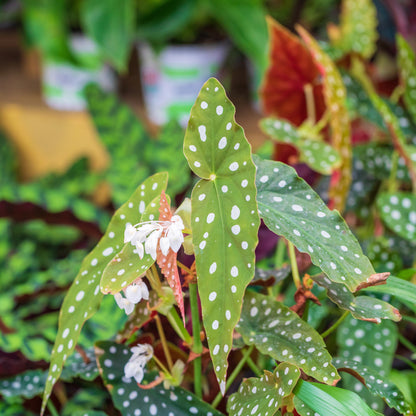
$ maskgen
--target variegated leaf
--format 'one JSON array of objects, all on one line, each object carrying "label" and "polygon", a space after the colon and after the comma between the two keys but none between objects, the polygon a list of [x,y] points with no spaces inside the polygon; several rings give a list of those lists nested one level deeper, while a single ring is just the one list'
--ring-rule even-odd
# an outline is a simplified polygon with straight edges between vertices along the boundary
[{"label": "variegated leaf", "polygon": [[38,369],[34,370],[29,370],[9,378],[4,378],[0,380],[0,393],[5,400],[17,397],[22,397],[30,399],[42,393],[46,381],[47,375],[45,371]]},{"label": "variegated leaf", "polygon": [[167,184],[167,174],[161,173],[153,176],[146,180],[133,194],[128,201],[116,211],[104,235],[97,245],[84,259],[79,272],[68,292],[63,302],[60,315],[58,332],[52,352],[51,362],[43,399],[42,408],[43,412],[54,385],[62,371],[63,365],[67,358],[74,350],[84,322],[94,315],[103,299],[100,290],[100,277],[109,260],[109,257],[121,249],[123,245],[125,225],[129,222],[135,223],[137,216],[143,212],[152,199],[152,192],[148,192],[155,186],[159,188],[159,193]]},{"label": "variegated leaf", "polygon": [[[353,316],[357,319],[380,323],[382,319],[389,319],[395,321],[399,321],[401,316],[398,310],[388,303],[373,297],[367,296],[354,296],[347,288],[344,284],[331,282],[327,277],[321,275],[313,276],[313,280],[321,286],[326,288],[328,297],[341,308],[345,310],[349,310]],[[390,273],[386,273],[387,277]]]},{"label": "variegated leaf", "polygon": [[410,241],[416,241],[416,195],[406,192],[395,192],[393,193],[383,193],[379,195],[376,202],[378,210],[383,221],[388,227],[400,236]]},{"label": "variegated leaf", "polygon": [[297,29],[300,34],[309,47],[316,63],[323,77],[323,91],[327,109],[330,113],[329,123],[331,130],[331,143],[334,149],[341,155],[342,163],[338,170],[332,175],[329,193],[330,199],[330,208],[337,208],[341,213],[344,209],[351,181],[352,151],[350,133],[350,125],[348,113],[345,102],[346,98],[346,90],[340,74],[333,61],[322,50],[315,39],[303,28],[299,27]]},{"label": "variegated leaf", "polygon": [[259,351],[270,356],[276,360],[290,363],[300,368],[307,374],[324,383],[332,384],[339,379],[338,373],[331,363],[332,358],[327,351],[325,344],[321,336],[295,313],[282,304],[269,297],[252,292],[246,292],[241,319],[237,327],[238,331],[242,336],[247,345],[255,345]]},{"label": "variegated leaf", "polygon": [[282,163],[270,161],[263,161],[255,156],[255,162],[258,168],[256,181],[257,185],[259,212],[265,223],[271,231],[283,236],[290,241],[301,251],[309,254],[313,263],[322,269],[332,281],[345,284],[352,291],[367,283],[375,272],[370,262],[362,252],[360,245],[338,212],[329,210],[325,204],[306,182],[298,177],[294,169]]},{"label": "variegated leaf", "polygon": [[331,174],[333,170],[339,166],[341,162],[338,152],[322,140],[307,138],[305,134],[301,134],[288,122],[274,118],[265,118],[260,121],[260,128],[275,141],[290,144],[297,148],[300,154],[300,161],[306,163],[314,170],[322,174]]},{"label": "variegated leaf", "polygon": [[397,386],[371,368],[367,368],[364,363],[359,362],[352,360],[346,360],[338,358],[333,360],[333,363],[339,371],[350,373],[359,381],[355,383],[355,391],[361,391],[362,383],[368,388],[369,392],[382,398],[386,402],[388,406],[395,409],[402,414],[411,414],[411,409],[409,404],[405,402],[404,396]]},{"label": "variegated leaf", "polygon": [[295,366],[284,362],[279,364],[273,373],[269,371],[265,370],[263,375],[259,378],[250,378],[243,381],[237,393],[232,394],[227,403],[227,410],[230,416],[275,416],[282,405],[283,399],[290,395],[300,376],[300,370]]},{"label": "variegated leaf", "polygon": [[[96,352],[102,378],[105,385],[111,394],[114,405],[120,412],[122,416],[173,416],[187,416],[191,415],[212,416],[224,416],[220,412],[211,407],[209,404],[204,402],[188,391],[180,387],[171,387],[167,390],[161,385],[155,386],[149,389],[143,389],[139,387],[133,378],[124,378],[124,367],[131,355],[131,351],[123,345],[107,341],[97,343],[96,348]],[[153,372],[153,374],[146,374],[142,384],[146,384],[152,381],[157,373]]]},{"label": "variegated leaf", "polygon": [[198,281],[198,288],[201,301],[203,321],[214,367],[221,390],[224,394],[227,368],[227,358],[231,348],[233,330],[240,317],[242,300],[246,287],[253,277],[255,260],[254,251],[257,244],[257,233],[260,221],[257,210],[255,180],[255,167],[252,161],[250,147],[241,128],[234,120],[235,108],[226,96],[224,89],[216,79],[211,78],[204,84],[192,109],[184,144],[184,153],[192,170],[201,178],[192,192],[192,231]]},{"label": "variegated leaf", "polygon": [[398,67],[401,85],[404,87],[404,100],[407,109],[411,115],[414,123],[416,123],[416,59],[415,54],[412,48],[400,34],[397,34],[398,58]]}]

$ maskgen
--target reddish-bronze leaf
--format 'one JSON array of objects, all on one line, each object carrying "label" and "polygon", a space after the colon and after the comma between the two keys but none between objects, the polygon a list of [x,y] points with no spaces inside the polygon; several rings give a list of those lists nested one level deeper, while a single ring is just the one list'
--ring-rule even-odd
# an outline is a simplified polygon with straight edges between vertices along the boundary
[{"label": "reddish-bronze leaf", "polygon": [[304,88],[307,83],[313,87],[313,92],[316,118],[319,119],[323,114],[325,107],[319,70],[310,52],[300,39],[270,17],[267,19],[270,36],[270,63],[260,90],[263,107],[266,114],[283,118],[298,126],[307,118],[307,109]]}]

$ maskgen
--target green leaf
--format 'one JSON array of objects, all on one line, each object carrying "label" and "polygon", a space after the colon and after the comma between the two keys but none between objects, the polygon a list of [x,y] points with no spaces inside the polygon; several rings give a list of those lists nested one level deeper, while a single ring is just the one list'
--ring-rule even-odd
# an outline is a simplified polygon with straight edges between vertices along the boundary
[{"label": "green leaf", "polygon": [[58,332],[52,352],[51,362],[43,399],[42,409],[44,409],[53,387],[61,372],[63,365],[67,358],[74,350],[83,325],[87,319],[91,318],[96,312],[102,300],[102,294],[100,290],[100,281],[101,275],[109,260],[109,256],[118,251],[123,246],[125,225],[129,222],[134,224],[140,214],[144,212],[146,205],[152,201],[156,186],[159,192],[166,188],[167,174],[161,173],[148,178],[133,194],[129,200],[119,209],[115,212],[105,233],[97,245],[85,258],[81,264],[81,268],[72,285],[68,291],[61,307]]},{"label": "green leaf", "polygon": [[314,170],[325,175],[331,174],[333,170],[339,166],[341,162],[339,153],[322,140],[307,137],[307,134],[302,134],[289,122],[270,117],[271,118],[265,118],[260,121],[260,126],[263,131],[271,137],[274,141],[286,143],[290,144],[296,147],[300,154],[300,161],[306,163]]},{"label": "green leaf", "polygon": [[414,412],[416,408],[416,372],[411,370],[399,371],[393,369],[389,375],[390,380],[394,382],[400,389],[403,393],[407,402],[410,404]]},{"label": "green leaf", "polygon": [[42,370],[36,369],[38,370],[30,370],[12,377],[0,380],[0,394],[5,398],[23,397],[27,399],[30,399],[42,393],[46,380],[47,374]]},{"label": "green leaf", "polygon": [[410,241],[415,241],[416,237],[416,195],[406,192],[396,192],[392,193],[381,193],[376,200],[378,210],[383,221],[388,227],[400,236]]},{"label": "green leaf", "polygon": [[257,233],[260,221],[257,213],[255,178],[255,167],[251,159],[250,146],[246,139],[242,128],[234,120],[235,108],[226,96],[223,87],[216,79],[211,78],[204,84],[193,108],[184,141],[184,153],[192,170],[202,178],[196,185],[192,193],[192,231],[202,315],[214,368],[222,391],[224,392],[227,367],[227,358],[231,349],[233,330],[240,317],[242,301],[246,287],[253,278],[255,261],[254,251],[257,244]]},{"label": "green leaf", "polygon": [[266,296],[252,292],[246,292],[243,305],[242,316],[237,328],[247,345],[255,345],[259,351],[270,356],[277,361],[285,361],[302,369],[305,373],[318,380],[327,383],[333,383],[340,378],[331,363],[332,358],[327,351],[323,339],[311,326],[301,319],[298,315],[282,304]]},{"label": "green leaf", "polygon": [[373,297],[367,296],[354,296],[347,288],[344,284],[331,282],[327,277],[321,275],[313,276],[313,280],[321,286],[326,288],[328,297],[342,309],[351,311],[351,313],[355,318],[373,322],[380,323],[382,319],[389,319],[395,321],[399,321],[401,316],[398,310],[388,303]]},{"label": "green leaf", "polygon": [[364,382],[364,385],[368,388],[370,392],[384,399],[388,406],[395,409],[402,414],[406,414],[411,412],[410,406],[404,401],[404,397],[401,391],[397,387],[397,386],[388,380],[380,376],[380,374],[370,368],[365,367],[362,363],[351,360],[338,359],[334,359],[333,363],[339,371],[345,371],[351,374],[356,378]]},{"label": "green leaf", "polygon": [[288,277],[291,271],[290,266],[285,266],[281,268],[269,270],[257,268],[255,270],[255,275],[252,282],[254,285],[259,284],[259,285],[266,284],[271,281],[276,284],[282,281]]},{"label": "green leaf", "polygon": [[297,367],[287,363],[280,363],[273,373],[265,370],[261,378],[251,378],[244,380],[240,387],[238,392],[231,395],[227,403],[227,410],[230,416],[249,416],[253,415],[260,416],[274,416],[281,406],[284,398],[290,395],[300,376],[300,372]]},{"label": "green leaf", "polygon": [[294,244],[301,251],[309,254],[313,263],[322,269],[333,282],[343,283],[352,291],[367,283],[375,272],[370,262],[362,252],[360,245],[338,212],[329,210],[325,204],[306,182],[298,177],[294,169],[282,163],[270,161],[263,161],[255,156],[255,162],[258,168],[256,181],[257,185],[259,212],[268,228],[277,234],[283,236]]},{"label": "green leaf", "polygon": [[398,67],[401,85],[404,87],[404,100],[406,107],[411,115],[414,123],[416,123],[416,70],[415,65],[416,61],[415,54],[412,48],[400,34],[397,34],[396,38],[398,49]]},{"label": "green leaf", "polygon": [[135,28],[135,15],[136,8],[134,0],[86,0],[81,3],[81,21],[86,32],[97,44],[105,58],[109,60],[120,70],[125,70],[131,47]]},{"label": "green leaf", "polygon": [[[137,415],[151,415],[168,416],[173,414],[176,416],[187,416],[194,414],[208,416],[222,416],[222,414],[214,409],[208,404],[204,402],[188,391],[180,387],[173,387],[166,389],[159,385],[149,389],[141,389],[137,384],[133,378],[127,380],[124,376],[124,367],[132,353],[123,345],[107,341],[101,341],[96,344],[96,352],[103,381],[110,393],[115,407],[121,412],[122,416]],[[146,374],[142,384],[152,381],[156,373],[151,374]]]},{"label": "green leaf", "polygon": [[84,380],[91,381],[95,379],[98,375],[98,369],[94,352],[91,348],[88,350],[84,350],[85,356],[82,356],[77,352],[67,359],[66,365],[62,372],[61,377],[62,380],[69,381],[77,377],[81,378]]},{"label": "green leaf", "polygon": [[355,393],[335,387],[322,384],[313,383],[300,380],[297,385],[294,391],[295,396],[305,403],[310,408],[321,416],[375,416],[381,414],[370,409]]}]

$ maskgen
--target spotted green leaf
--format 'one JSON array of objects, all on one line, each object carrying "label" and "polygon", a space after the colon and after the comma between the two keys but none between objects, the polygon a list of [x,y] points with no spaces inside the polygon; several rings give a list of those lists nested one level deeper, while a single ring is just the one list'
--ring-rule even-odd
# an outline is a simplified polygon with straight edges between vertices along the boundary
[{"label": "spotted green leaf", "polygon": [[[352,360],[346,360],[337,358],[332,361],[339,371],[351,373],[355,378],[364,383],[370,392],[384,399],[389,407],[394,408],[402,414],[407,414],[411,413],[411,409],[408,403],[406,403],[402,393],[395,384],[384,378],[377,372],[370,368],[365,367],[359,362]],[[361,389],[361,387],[357,388],[360,384],[356,384],[356,391]]]},{"label": "spotted green leaf", "polygon": [[164,172],[148,178],[133,194],[128,201],[115,212],[105,233],[97,245],[84,259],[79,272],[67,293],[61,308],[58,331],[53,348],[49,372],[43,398],[42,408],[43,412],[54,385],[60,375],[65,361],[74,350],[84,323],[95,314],[102,300],[102,294],[100,290],[100,278],[109,260],[109,256],[121,249],[123,245],[125,225],[129,222],[134,224],[139,214],[143,213],[147,205],[153,200],[155,190],[151,189],[157,184],[159,191],[166,187],[167,176]]},{"label": "spotted green leaf", "polygon": [[300,161],[306,163],[314,170],[323,174],[331,174],[333,170],[339,166],[341,162],[338,152],[322,140],[314,138],[308,138],[306,134],[302,134],[289,122],[270,117],[271,118],[265,118],[260,121],[260,128],[275,141],[290,144],[297,148],[300,154]]},{"label": "spotted green leaf", "polygon": [[35,370],[30,370],[12,377],[0,380],[0,394],[6,399],[16,397],[22,397],[30,399],[42,393],[46,380],[47,374],[43,370],[37,369]]},{"label": "spotted green leaf", "polygon": [[400,250],[396,247],[392,247],[387,238],[383,236],[378,236],[371,240],[367,247],[367,254],[372,263],[377,271],[381,272],[386,270],[392,273],[395,273],[403,269],[403,262],[401,256]]},{"label": "spotted green leaf", "polygon": [[237,393],[232,394],[227,403],[227,410],[230,416],[275,416],[282,404],[284,398],[290,395],[300,376],[300,370],[295,366],[284,362],[279,364],[273,373],[269,371],[265,370],[263,375],[259,378],[250,378],[243,381]]},{"label": "spotted green leaf", "polygon": [[[357,320],[349,316],[341,325],[337,332],[337,336],[338,352],[342,359],[352,360],[358,363],[357,365],[361,372],[369,370],[378,374],[377,379],[388,377],[397,345],[397,326],[389,321],[383,321],[379,324]],[[377,410],[383,411],[384,404],[380,397],[374,395],[364,388],[363,384],[351,375],[343,373],[342,378],[342,386],[352,391],[354,391],[367,401],[367,403]],[[370,379],[368,389],[372,388],[377,384],[375,376]]]},{"label": "spotted green leaf", "polygon": [[[103,381],[110,393],[115,406],[120,412],[122,416],[144,415],[155,416],[172,416],[170,415],[181,416],[197,415],[206,416],[223,416],[223,415],[188,391],[180,387],[173,387],[166,389],[160,385],[154,387],[149,389],[141,389],[137,384],[133,378],[128,379],[124,377],[124,367],[132,353],[123,345],[107,341],[97,342],[96,348],[96,352]],[[146,374],[142,384],[145,384],[154,380],[156,373]]]},{"label": "spotted green leaf", "polygon": [[257,213],[255,178],[255,167],[251,159],[251,151],[242,128],[234,120],[235,108],[226,96],[224,89],[216,79],[211,78],[204,84],[192,109],[184,144],[184,152],[190,167],[201,179],[196,185],[192,193],[192,229],[199,293],[201,301],[203,321],[214,367],[221,390],[224,394],[227,368],[227,358],[231,348],[233,330],[239,319],[245,289],[253,277],[255,260],[254,251],[257,244],[257,233],[260,221]]},{"label": "spotted green leaf", "polygon": [[322,416],[317,412],[315,412],[296,396],[293,399],[293,403],[297,412],[300,416]]},{"label": "spotted green leaf", "polygon": [[257,285],[265,284],[271,281],[276,284],[282,281],[288,277],[291,271],[290,266],[283,266],[282,268],[269,270],[265,269],[256,268],[252,284]]},{"label": "spotted green leaf", "polygon": [[416,122],[416,59],[415,54],[412,48],[399,33],[396,38],[398,49],[398,65],[400,81],[401,84],[404,88],[404,101],[408,110],[412,117],[414,122]]},{"label": "spotted green leaf", "polygon": [[98,370],[96,362],[96,358],[93,350],[89,349],[84,351],[85,356],[81,356],[78,351],[70,357],[69,357],[63,370],[61,376],[61,380],[69,381],[77,377],[90,381],[95,379],[98,375]]},{"label": "spotted green leaf", "polygon": [[328,297],[341,308],[345,310],[349,310],[354,317],[358,319],[379,323],[383,319],[389,319],[395,321],[399,321],[401,318],[399,311],[387,302],[368,296],[354,296],[347,288],[344,284],[336,283],[332,282],[326,277],[322,275],[317,275],[312,277],[319,285],[326,288]]},{"label": "spotted green leaf", "polygon": [[333,173],[329,190],[330,204],[331,208],[337,208],[341,213],[344,209],[351,182],[352,154],[352,150],[350,132],[350,124],[348,112],[346,105],[346,90],[339,72],[335,64],[328,55],[323,52],[318,43],[307,31],[300,27],[296,28],[303,39],[307,44],[323,77],[323,91],[327,110],[330,113],[329,124],[331,131],[331,142],[332,146],[341,156],[342,162],[338,169]]},{"label": "spotted green leaf", "polygon": [[270,161],[263,161],[255,156],[255,162],[258,167],[256,181],[257,185],[259,213],[269,229],[279,235],[283,236],[290,241],[301,251],[309,254],[313,263],[321,268],[332,281],[345,284],[352,291],[365,284],[375,272],[370,262],[362,252],[360,245],[338,212],[329,210],[325,204],[306,182],[298,177],[294,169],[282,163]]},{"label": "spotted green leaf", "polygon": [[377,16],[375,4],[370,0],[343,0],[340,18],[340,26],[338,30],[333,27],[328,31],[332,44],[336,47],[340,49],[345,53],[355,52],[368,59],[376,52],[376,42],[378,37],[377,28]]},{"label": "spotted green leaf", "polygon": [[394,193],[383,193],[378,196],[376,204],[377,203],[378,210],[383,221],[388,227],[400,236],[410,241],[414,241],[416,238],[416,196],[410,193],[404,192],[396,192]]},{"label": "spotted green leaf", "polygon": [[252,292],[246,292],[241,318],[237,328],[247,345],[255,345],[259,351],[270,356],[277,361],[284,361],[299,367],[307,374],[322,382],[333,383],[339,379],[336,369],[331,364],[331,357],[327,351],[323,339],[311,326],[301,319],[298,315],[282,304],[269,297]]}]

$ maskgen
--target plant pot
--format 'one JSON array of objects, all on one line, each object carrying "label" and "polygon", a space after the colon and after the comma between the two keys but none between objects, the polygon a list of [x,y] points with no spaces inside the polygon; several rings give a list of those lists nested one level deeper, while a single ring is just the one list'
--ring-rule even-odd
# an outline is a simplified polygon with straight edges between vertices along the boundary
[{"label": "plant pot", "polygon": [[83,93],[84,87],[89,83],[93,82],[97,84],[105,91],[111,92],[116,89],[116,77],[112,69],[107,65],[103,63],[96,46],[93,41],[86,37],[81,35],[73,35],[70,40],[70,45],[73,55],[83,66],[77,66],[69,62],[63,62],[43,61],[42,86],[43,96],[45,101],[49,107],[59,110],[74,111],[79,111],[86,108],[86,102]]},{"label": "plant pot", "polygon": [[157,53],[147,44],[139,44],[138,49],[141,64],[140,69],[144,102],[149,120],[157,125],[161,125],[172,119],[177,119],[182,126],[186,126],[192,106],[203,83],[209,78],[216,75],[224,61],[229,48],[228,43],[222,42],[215,44],[193,45],[182,45],[168,46]]}]

